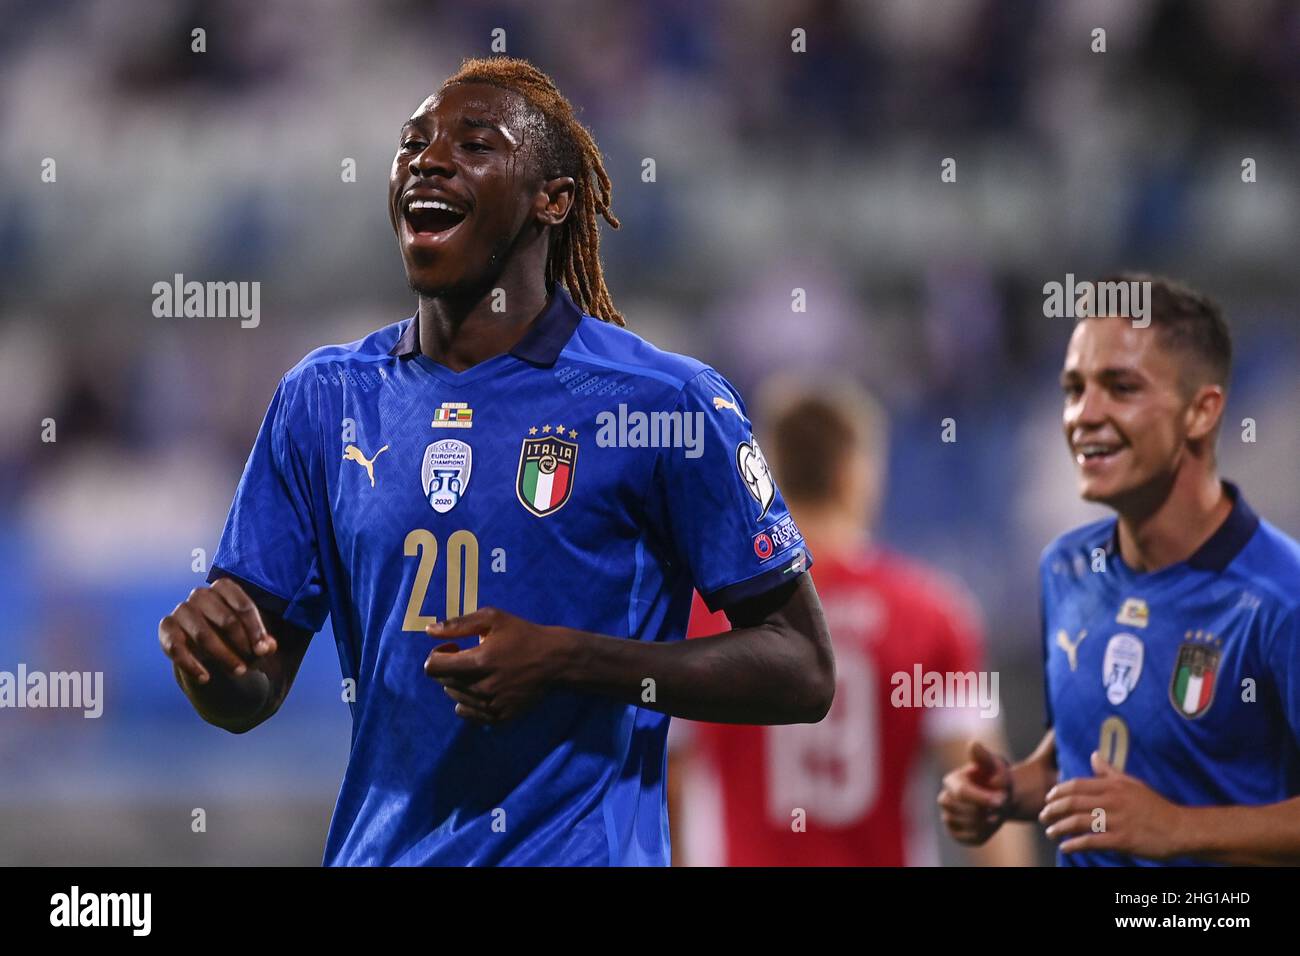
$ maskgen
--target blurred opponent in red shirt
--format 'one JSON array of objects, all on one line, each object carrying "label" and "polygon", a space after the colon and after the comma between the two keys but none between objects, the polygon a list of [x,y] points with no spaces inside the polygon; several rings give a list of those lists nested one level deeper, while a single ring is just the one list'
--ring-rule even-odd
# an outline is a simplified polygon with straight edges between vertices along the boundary
[{"label": "blurred opponent in red shirt", "polygon": [[[885,422],[879,407],[851,383],[819,381],[814,388],[775,382],[765,389],[757,420],[769,425],[763,443],[769,463],[817,562],[813,577],[827,616],[835,652],[838,685],[831,712],[818,724],[771,726],[728,725],[674,721],[672,774],[685,779],[673,786],[674,861],[691,865],[905,865],[938,861],[914,835],[938,815],[927,791],[913,814],[909,786],[926,755],[935,757],[940,774],[965,762],[969,740],[1000,741],[999,723],[973,699],[964,707],[893,706],[903,673],[911,683],[917,674],[979,674],[985,665],[978,611],[960,586],[914,560],[871,544],[869,535],[884,472]],[[1026,835],[1004,827],[1005,840],[969,852],[970,861],[987,865],[1028,865],[1032,851]],[[688,637],[704,636],[730,630],[723,613],[710,614],[697,594]]]}]

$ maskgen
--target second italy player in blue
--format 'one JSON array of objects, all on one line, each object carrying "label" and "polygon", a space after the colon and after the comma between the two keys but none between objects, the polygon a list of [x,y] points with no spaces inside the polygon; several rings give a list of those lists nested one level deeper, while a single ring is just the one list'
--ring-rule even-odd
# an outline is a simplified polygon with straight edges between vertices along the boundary
[{"label": "second italy player in blue", "polygon": [[[389,209],[410,285],[419,297],[418,313],[349,344],[318,348],[280,380],[241,479],[208,580],[161,622],[160,638],[182,688],[205,720],[239,733],[272,716],[283,702],[311,635],[331,620],[345,685],[354,687],[352,747],[324,852],[327,865],[668,864],[665,737],[670,715],[713,721],[773,724],[820,721],[831,705],[835,671],[825,621],[808,572],[812,560],[764,463],[742,400],[723,377],[700,361],[659,350],[624,328],[601,275],[596,221],[609,212],[609,181],[594,142],[548,77],[521,60],[469,60],[403,126],[390,178]],[[727,613],[734,630],[714,638],[683,641],[694,589]]]},{"label": "second italy player in blue", "polygon": [[1076,323],[1061,375],[1064,431],[1084,499],[1105,504],[1117,514],[1063,534],[1044,551],[1040,566],[1048,732],[1032,755],[1014,766],[974,745],[970,765],[947,775],[940,801],[946,824],[959,841],[981,843],[1006,819],[1035,820],[1058,845],[1062,865],[1297,864],[1300,860],[1300,545],[1253,512],[1240,488],[1218,477],[1216,450],[1231,370],[1231,340],[1218,305],[1196,291],[1160,277],[1127,275],[1116,281],[1149,283],[1148,315],[1141,321],[1121,315],[1086,317]]}]

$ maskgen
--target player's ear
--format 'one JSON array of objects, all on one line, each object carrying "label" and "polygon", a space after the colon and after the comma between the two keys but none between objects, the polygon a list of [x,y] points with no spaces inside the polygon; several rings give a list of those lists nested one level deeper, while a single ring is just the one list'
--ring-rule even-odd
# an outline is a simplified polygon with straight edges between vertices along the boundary
[{"label": "player's ear", "polygon": [[1215,384],[1205,384],[1198,387],[1188,408],[1188,438],[1195,440],[1200,440],[1212,435],[1223,414],[1225,403],[1225,394],[1222,386]]},{"label": "player's ear", "polygon": [[536,200],[537,216],[538,221],[547,226],[559,226],[564,222],[572,206],[576,187],[575,180],[571,177],[558,177],[543,182],[541,189]]}]

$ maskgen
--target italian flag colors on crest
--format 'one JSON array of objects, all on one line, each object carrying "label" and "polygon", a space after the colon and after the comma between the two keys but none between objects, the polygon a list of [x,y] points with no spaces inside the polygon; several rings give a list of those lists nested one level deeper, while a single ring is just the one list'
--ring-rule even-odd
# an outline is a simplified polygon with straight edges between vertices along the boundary
[{"label": "italian flag colors on crest", "polygon": [[557,510],[567,501],[571,491],[578,447],[576,443],[552,438],[524,439],[517,480],[517,493],[522,504],[535,515],[544,516]]},{"label": "italian flag colors on crest", "polygon": [[1185,643],[1180,649],[1175,665],[1170,691],[1171,702],[1182,715],[1189,718],[1198,717],[1208,709],[1212,701],[1220,652],[1217,646],[1207,643]]}]

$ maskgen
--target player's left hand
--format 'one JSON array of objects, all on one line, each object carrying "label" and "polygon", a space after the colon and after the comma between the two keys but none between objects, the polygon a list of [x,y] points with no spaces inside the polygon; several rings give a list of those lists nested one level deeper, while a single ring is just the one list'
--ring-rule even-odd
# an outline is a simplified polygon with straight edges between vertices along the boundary
[{"label": "player's left hand", "polygon": [[542,695],[557,675],[562,659],[559,648],[560,629],[538,625],[496,608],[481,608],[471,614],[426,626],[429,637],[448,639],[478,635],[483,639],[478,646],[463,650],[453,643],[440,644],[431,651],[424,665],[425,673],[441,683],[445,692],[456,702],[455,713],[465,719],[487,724],[509,720],[531,707]]},{"label": "player's left hand", "polygon": [[[1060,845],[1061,852],[1092,851],[1114,851],[1155,860],[1167,859],[1179,855],[1178,842],[1184,808],[1166,800],[1141,781],[1114,768],[1097,752],[1092,752],[1091,761],[1094,777],[1075,778],[1057,785],[1048,791],[1039,821],[1046,826],[1046,836],[1055,840],[1068,836]],[[1104,831],[1094,832],[1094,820],[1104,820]],[[1096,810],[1104,810],[1104,818],[1095,814]]]}]

